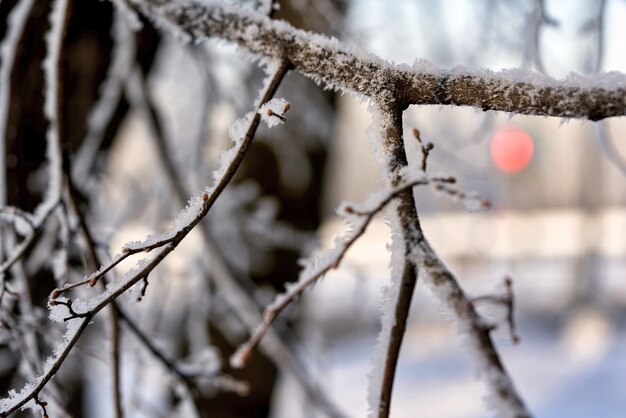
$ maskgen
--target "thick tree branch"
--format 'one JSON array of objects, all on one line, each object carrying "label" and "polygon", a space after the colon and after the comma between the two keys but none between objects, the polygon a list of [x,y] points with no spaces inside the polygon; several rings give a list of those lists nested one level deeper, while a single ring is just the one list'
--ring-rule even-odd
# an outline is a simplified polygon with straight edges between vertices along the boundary
[{"label": "thick tree branch", "polygon": [[373,55],[367,54],[331,38],[299,30],[282,21],[274,21],[263,15],[220,4],[202,4],[179,1],[153,0],[131,0],[141,11],[156,22],[196,41],[202,41],[209,37],[215,37],[231,41],[262,57],[289,60],[297,70],[332,87],[343,89],[373,98],[398,99],[401,108],[412,104],[465,106],[523,114],[599,120],[609,117],[626,115],[626,76],[613,74],[604,76],[570,78],[562,82],[534,73],[519,71],[490,72],[461,69],[443,71],[427,63],[418,62],[413,66],[392,65]]}]

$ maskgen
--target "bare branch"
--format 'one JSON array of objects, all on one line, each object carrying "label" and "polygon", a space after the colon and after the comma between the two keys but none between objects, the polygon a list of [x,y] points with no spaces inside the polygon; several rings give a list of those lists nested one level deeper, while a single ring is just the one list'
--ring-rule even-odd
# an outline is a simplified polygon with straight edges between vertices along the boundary
[{"label": "bare branch", "polygon": [[287,23],[274,21],[261,14],[244,11],[236,7],[210,3],[171,2],[162,0],[133,0],[140,10],[153,20],[195,41],[200,41],[210,37],[218,37],[235,43],[262,57],[289,60],[297,70],[332,87],[343,89],[373,98],[397,101],[401,108],[414,104],[470,106],[486,110],[496,110],[524,114],[597,120],[626,114],[626,77],[611,75],[611,83],[620,87],[608,87],[609,83],[601,78],[571,78],[561,82],[538,74],[521,71],[490,72],[486,70],[472,71],[465,69],[450,71],[440,70],[427,63],[419,62],[413,67],[391,65],[378,58],[324,36],[295,29]]}]

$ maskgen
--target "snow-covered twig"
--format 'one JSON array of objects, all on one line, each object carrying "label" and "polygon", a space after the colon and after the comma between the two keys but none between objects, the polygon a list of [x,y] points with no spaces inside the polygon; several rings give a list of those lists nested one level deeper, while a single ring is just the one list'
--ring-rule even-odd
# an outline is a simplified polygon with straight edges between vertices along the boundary
[{"label": "snow-covered twig", "polygon": [[[240,126],[236,133],[242,136],[235,138],[237,142],[234,148],[224,153],[220,167],[215,175],[215,184],[200,195],[191,199],[188,206],[178,215],[171,230],[162,236],[150,237],[142,243],[135,243],[125,246],[120,254],[80,283],[94,285],[109,271],[123,260],[134,254],[159,249],[158,253],[148,262],[141,264],[139,268],[117,283],[109,285],[106,291],[93,299],[73,303],[72,299],[59,297],[72,287],[66,287],[52,292],[50,304],[55,310],[59,304],[65,306],[70,315],[63,319],[70,327],[65,343],[56,350],[59,355],[52,359],[45,374],[37,380],[37,385],[28,386],[20,393],[8,399],[0,400],[0,417],[8,416],[31,400],[36,398],[39,392],[57,371],[93,317],[100,311],[141,280],[149,275],[180,243],[187,235],[206,215],[212,206],[234,176],[246,153],[253,139],[259,124],[260,116],[256,113],[245,119],[246,125]],[[267,85],[263,97],[272,95],[289,69],[289,64],[285,62],[277,70],[274,76]],[[79,317],[81,321],[78,326],[72,325]],[[84,308],[77,311],[76,304]],[[268,100],[264,99],[261,104]]]},{"label": "snow-covered twig", "polygon": [[231,363],[241,366],[245,364],[251,355],[253,350],[265,335],[277,317],[308,288],[324,277],[330,271],[338,268],[341,262],[351,247],[365,232],[372,219],[386,207],[397,196],[414,187],[431,184],[450,184],[455,182],[454,178],[421,176],[420,178],[408,181],[392,190],[378,193],[380,196],[376,202],[360,206],[367,206],[363,208],[352,205],[344,205],[343,212],[352,218],[357,218],[349,232],[337,239],[335,248],[327,254],[320,257],[318,261],[310,263],[300,274],[298,281],[287,286],[286,292],[277,296],[272,304],[267,307],[263,314],[263,322],[257,326],[256,330],[245,343],[241,345],[231,359]]},{"label": "snow-covered twig", "polygon": [[201,3],[184,1],[172,2],[161,0],[131,0],[139,9],[155,22],[195,41],[202,41],[209,37],[217,37],[233,42],[262,57],[289,60],[297,70],[332,87],[379,99],[394,100],[402,107],[415,104],[466,106],[524,114],[597,120],[626,114],[626,76],[617,72],[591,78],[576,75],[560,81],[532,72],[520,70],[508,70],[496,73],[485,70],[456,69],[448,71],[439,69],[421,60],[412,66],[390,64],[375,56],[365,53],[331,38],[299,30],[282,21],[274,21],[263,15],[220,3]]}]

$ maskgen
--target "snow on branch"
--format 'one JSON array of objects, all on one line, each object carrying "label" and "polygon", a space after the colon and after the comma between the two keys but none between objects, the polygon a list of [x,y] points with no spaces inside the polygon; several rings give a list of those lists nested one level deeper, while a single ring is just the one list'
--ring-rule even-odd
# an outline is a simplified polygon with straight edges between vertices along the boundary
[{"label": "snow on branch", "polygon": [[133,4],[151,19],[179,35],[199,43],[212,36],[228,40],[261,57],[287,60],[300,72],[331,87],[352,92],[379,100],[393,101],[404,107],[412,104],[465,106],[523,114],[595,120],[626,115],[626,75],[617,72],[592,75],[588,77],[573,74],[561,81],[533,72],[522,70],[506,70],[499,72],[461,68],[443,71],[424,61],[417,61],[413,66],[392,64],[332,38],[296,29],[286,22],[270,20],[267,16],[217,2],[205,1],[200,4],[188,1],[132,0]]},{"label": "snow on branch", "polygon": [[[238,121],[238,128],[234,130],[234,147],[223,154],[220,165],[214,176],[215,184],[202,193],[191,198],[186,208],[181,211],[174,221],[170,230],[166,234],[149,236],[143,243],[133,243],[124,247],[121,253],[84,280],[75,284],[53,291],[50,298],[50,315],[53,320],[68,324],[64,342],[59,345],[44,366],[44,374],[31,383],[27,384],[20,392],[10,391],[8,397],[0,400],[0,417],[5,417],[23,407],[42,406],[38,396],[45,385],[56,373],[92,319],[97,313],[151,273],[178,245],[205,216],[234,176],[244,157],[254,137],[260,121],[260,115],[252,113],[250,117],[244,117],[245,123]],[[154,251],[158,251],[151,260],[141,260],[136,267],[120,279],[110,282],[102,293],[90,299],[83,300],[66,298],[62,295],[71,289],[85,284],[94,285],[109,271],[127,257],[142,252]],[[283,61],[277,68],[264,89],[261,104],[270,100],[289,69],[289,65]]]},{"label": "snow on branch", "polygon": [[[457,279],[439,258],[424,236],[415,250],[415,255],[421,272],[420,276],[447,310],[455,322],[458,331],[464,339],[477,373],[486,383],[489,390],[488,402],[498,417],[509,417],[514,418],[531,417],[527,410],[503,364],[490,336],[493,326],[486,323],[473,306],[475,301],[467,297],[460,286]],[[513,341],[517,339],[513,328],[512,333]]]},{"label": "snow on branch", "polygon": [[[486,383],[490,394],[489,401],[497,416],[521,418],[530,416],[501,361],[489,334],[494,326],[488,326],[475,309],[472,301],[466,297],[455,276],[449,271],[430,246],[421,228],[415,205],[413,194],[409,190],[398,195],[397,202],[389,212],[392,231],[392,284],[383,299],[383,316],[378,348],[374,358],[374,368],[370,376],[369,397],[370,417],[385,418],[389,416],[394,377],[414,288],[418,273],[432,290],[445,309],[449,311],[460,333],[468,342],[468,347],[477,370]],[[375,146],[381,147],[386,170],[392,182],[396,184],[402,181],[408,166],[402,135],[402,110],[398,105],[378,102],[369,107],[374,114]],[[423,156],[425,160],[432,148],[427,144],[421,143]],[[413,130],[413,136],[421,142],[419,131]],[[420,168],[425,169],[426,165],[424,160]]]},{"label": "snow on branch", "polygon": [[350,248],[365,232],[372,219],[379,213],[395,198],[400,194],[417,186],[429,185],[452,184],[456,181],[451,177],[428,177],[421,174],[419,177],[408,181],[392,190],[384,190],[371,196],[365,204],[357,206],[349,204],[343,205],[339,210],[351,224],[350,230],[343,236],[336,238],[334,248],[312,257],[304,262],[304,268],[300,273],[298,281],[288,284],[285,292],[275,297],[274,302],[267,307],[263,314],[263,321],[245,343],[241,345],[231,357],[230,362],[232,367],[237,368],[244,367],[252,354],[252,350],[257,346],[278,316],[308,288],[324,277],[331,270],[337,269]]}]

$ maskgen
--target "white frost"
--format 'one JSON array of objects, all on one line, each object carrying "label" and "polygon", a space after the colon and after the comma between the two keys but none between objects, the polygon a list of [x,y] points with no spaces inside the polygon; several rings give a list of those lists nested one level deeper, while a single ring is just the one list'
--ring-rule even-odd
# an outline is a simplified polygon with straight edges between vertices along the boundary
[{"label": "white frost", "polygon": [[401,282],[405,259],[404,254],[404,239],[400,231],[401,228],[395,214],[397,203],[391,202],[387,210],[388,216],[388,222],[392,231],[392,243],[390,248],[391,254],[391,283],[383,289],[380,303],[381,317],[381,329],[378,336],[377,343],[373,357],[371,361],[371,370],[368,376],[369,377],[367,394],[368,404],[368,417],[374,417],[378,416],[380,397],[386,356],[392,329],[395,319],[395,307],[397,300]]},{"label": "white frost", "polygon": [[269,128],[282,124],[286,121],[285,114],[291,106],[289,102],[282,98],[274,98],[262,105],[257,112],[258,112],[262,120],[266,123]]}]

